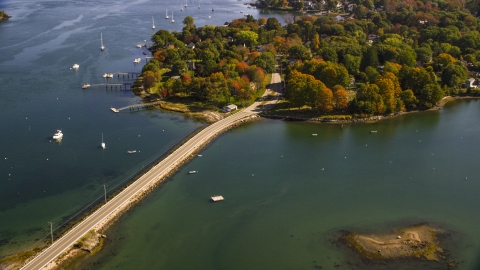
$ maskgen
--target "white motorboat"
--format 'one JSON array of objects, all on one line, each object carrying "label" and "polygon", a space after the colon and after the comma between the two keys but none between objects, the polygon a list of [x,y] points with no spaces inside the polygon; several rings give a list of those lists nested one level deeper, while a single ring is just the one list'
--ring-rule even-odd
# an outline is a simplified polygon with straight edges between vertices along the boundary
[{"label": "white motorboat", "polygon": [[311,135],[313,136],[317,136],[317,134],[315,133],[313,134]]},{"label": "white motorboat", "polygon": [[141,62],[141,58],[136,58],[132,61],[135,63],[140,63]]},{"label": "white motorboat", "polygon": [[86,83],[82,86],[82,89],[86,89],[90,87],[90,84]]},{"label": "white motorboat", "polygon": [[371,133],[377,133],[377,130],[372,130]]},{"label": "white motorboat", "polygon": [[193,171],[189,171],[189,174],[194,174],[198,172],[199,171],[191,170]]},{"label": "white motorboat", "polygon": [[166,9],[166,15],[165,19],[169,19],[168,13],[168,9]]},{"label": "white motorboat", "polygon": [[102,140],[101,145],[102,149],[105,149],[106,147],[106,145],[103,140],[103,132],[102,135]]},{"label": "white motorboat", "polygon": [[101,34],[101,48],[100,46],[101,51],[104,51],[105,48],[103,44],[103,40],[102,33]]},{"label": "white motorboat", "polygon": [[131,150],[127,151],[128,154],[132,154],[138,152],[135,150]]},{"label": "white motorboat", "polygon": [[152,18],[152,29],[155,29],[154,20],[153,15]]},{"label": "white motorboat", "polygon": [[55,134],[54,134],[52,138],[55,140],[61,140],[63,138],[63,134],[61,130],[57,130]]},{"label": "white motorboat", "polygon": [[136,47],[138,48],[142,48],[144,46],[141,44],[137,44]]},{"label": "white motorboat", "polygon": [[78,69],[79,67],[79,65],[78,64],[74,64],[72,67],[72,69]]},{"label": "white motorboat", "polygon": [[113,78],[113,73],[105,73],[103,76],[103,78]]}]

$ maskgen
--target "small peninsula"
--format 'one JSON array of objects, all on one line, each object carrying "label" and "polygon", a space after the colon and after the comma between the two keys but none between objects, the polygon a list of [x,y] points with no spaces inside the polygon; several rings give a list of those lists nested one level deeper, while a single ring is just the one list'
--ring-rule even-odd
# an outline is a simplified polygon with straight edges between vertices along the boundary
[{"label": "small peninsula", "polygon": [[0,21],[5,20],[7,20],[12,17],[8,15],[4,10],[0,10]]}]

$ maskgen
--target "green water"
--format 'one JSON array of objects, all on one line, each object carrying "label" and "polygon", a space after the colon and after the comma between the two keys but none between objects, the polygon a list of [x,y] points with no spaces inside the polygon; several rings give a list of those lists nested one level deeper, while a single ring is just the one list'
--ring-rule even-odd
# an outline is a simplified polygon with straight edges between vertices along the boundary
[{"label": "green water", "polygon": [[[479,194],[480,182],[478,164],[480,144],[478,137],[480,108],[478,99],[454,102],[440,111],[411,114],[372,124],[328,125],[272,120],[264,120],[244,125],[228,132],[214,141],[196,158],[186,165],[167,182],[106,232],[108,239],[103,250],[82,263],[78,268],[114,269],[311,269],[315,266],[321,266],[325,269],[446,269],[446,264],[404,261],[385,266],[378,264],[365,264],[356,256],[334,242],[341,229],[360,233],[387,232],[409,225],[425,222],[444,229],[452,234],[445,241],[451,259],[461,262],[457,269],[478,269],[480,249],[479,217],[480,203]],[[212,204],[208,199],[214,195],[224,195],[225,201]],[[188,170],[199,170],[197,174],[189,175]]]}]

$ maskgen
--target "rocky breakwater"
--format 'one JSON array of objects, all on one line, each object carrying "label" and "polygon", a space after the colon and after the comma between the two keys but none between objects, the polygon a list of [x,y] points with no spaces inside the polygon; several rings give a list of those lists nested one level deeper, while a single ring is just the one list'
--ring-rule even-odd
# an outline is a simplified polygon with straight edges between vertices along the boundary
[{"label": "rocky breakwater", "polygon": [[0,21],[9,19],[10,18],[12,17],[10,16],[3,10],[1,10],[0,13]]}]

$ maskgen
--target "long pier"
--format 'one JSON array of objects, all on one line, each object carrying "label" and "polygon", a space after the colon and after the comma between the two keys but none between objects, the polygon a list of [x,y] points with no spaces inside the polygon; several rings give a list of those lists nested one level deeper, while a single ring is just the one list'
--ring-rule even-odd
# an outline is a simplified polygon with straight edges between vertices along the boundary
[{"label": "long pier", "polygon": [[[239,112],[231,115],[206,127],[183,144],[140,177],[107,202],[97,210],[83,220],[61,237],[26,263],[21,269],[41,269],[50,262],[72,247],[75,242],[110,216],[115,216],[139,195],[146,191],[171,173],[179,166],[188,159],[199,149],[214,137],[230,127],[248,118],[253,117],[258,113],[257,109],[261,102],[255,102],[255,103]],[[273,74],[271,84],[280,85],[280,74]]]},{"label": "long pier", "polygon": [[162,101],[156,101],[154,102],[146,103],[129,105],[121,108],[111,108],[112,111],[116,113],[117,113],[123,110],[130,109],[130,111],[132,111],[138,109],[138,110],[144,108],[149,107],[162,103]]}]

